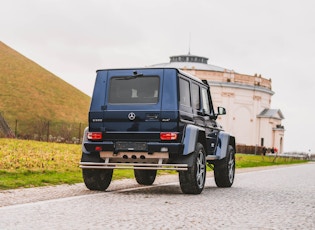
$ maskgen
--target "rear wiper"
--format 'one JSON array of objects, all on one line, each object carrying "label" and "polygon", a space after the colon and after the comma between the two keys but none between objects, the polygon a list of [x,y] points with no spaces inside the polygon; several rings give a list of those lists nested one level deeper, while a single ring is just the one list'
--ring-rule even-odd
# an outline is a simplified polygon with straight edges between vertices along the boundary
[{"label": "rear wiper", "polygon": [[134,71],[132,76],[130,76],[118,77],[117,80],[127,80],[134,79],[138,77],[143,77],[143,74],[139,73],[136,71]]},{"label": "rear wiper", "polygon": [[144,75],[141,73],[136,72],[138,71],[134,71],[133,74],[134,77],[140,77]]}]

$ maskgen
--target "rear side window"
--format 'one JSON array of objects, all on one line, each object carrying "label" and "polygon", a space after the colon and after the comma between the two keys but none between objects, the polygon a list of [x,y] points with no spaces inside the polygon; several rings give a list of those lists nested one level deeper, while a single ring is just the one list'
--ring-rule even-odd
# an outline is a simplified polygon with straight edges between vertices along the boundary
[{"label": "rear side window", "polygon": [[186,106],[190,107],[191,106],[190,97],[190,91],[189,82],[181,78],[179,79],[180,95],[180,104]]},{"label": "rear side window", "polygon": [[157,76],[134,77],[130,76],[130,77],[115,77],[111,78],[110,82],[109,91],[109,103],[116,104],[128,104],[132,103],[143,104],[154,104],[158,103],[160,84],[160,78]]}]

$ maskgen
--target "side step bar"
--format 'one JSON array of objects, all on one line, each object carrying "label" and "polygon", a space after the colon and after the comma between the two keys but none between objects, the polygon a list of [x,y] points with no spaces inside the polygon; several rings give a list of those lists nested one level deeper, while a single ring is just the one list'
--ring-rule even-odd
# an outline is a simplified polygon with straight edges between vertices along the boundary
[{"label": "side step bar", "polygon": [[188,164],[158,164],[138,163],[104,163],[84,162],[80,162],[80,168],[85,169],[131,169],[152,170],[168,170],[187,171],[188,169]]}]

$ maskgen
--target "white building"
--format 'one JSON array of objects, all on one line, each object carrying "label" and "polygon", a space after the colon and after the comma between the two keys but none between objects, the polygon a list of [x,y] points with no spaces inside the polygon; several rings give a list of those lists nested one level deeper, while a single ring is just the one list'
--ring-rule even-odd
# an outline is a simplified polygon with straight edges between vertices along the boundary
[{"label": "white building", "polygon": [[257,146],[269,148],[277,148],[279,154],[283,152],[284,127],[282,126],[281,122],[284,117],[280,109],[270,109],[271,98],[274,93],[271,86],[271,79],[267,79],[257,75],[252,76],[238,73],[231,70],[208,64],[207,65],[208,58],[188,54],[184,55],[172,56],[169,63],[165,63],[153,65],[155,67],[174,67],[190,73],[202,79],[207,80],[211,88],[213,102],[215,107],[220,106],[225,107],[228,115],[219,117],[219,122],[225,130],[235,136],[237,144],[243,146]]}]

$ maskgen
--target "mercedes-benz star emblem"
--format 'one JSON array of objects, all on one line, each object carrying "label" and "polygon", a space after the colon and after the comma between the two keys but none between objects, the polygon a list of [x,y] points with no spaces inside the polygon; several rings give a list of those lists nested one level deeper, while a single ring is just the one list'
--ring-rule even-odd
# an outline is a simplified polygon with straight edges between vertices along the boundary
[{"label": "mercedes-benz star emblem", "polygon": [[135,119],[136,117],[135,113],[132,112],[128,114],[129,121],[130,119],[131,121]]}]

